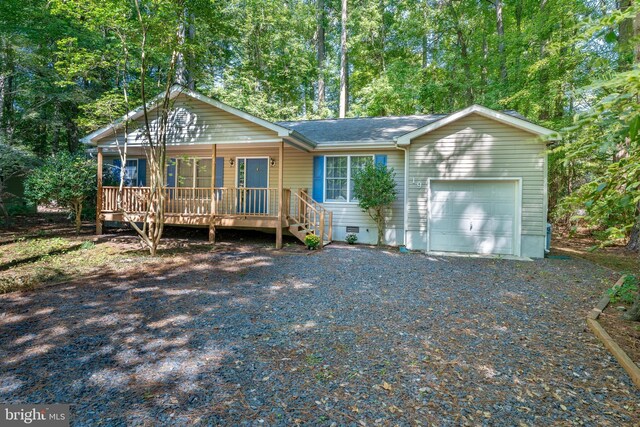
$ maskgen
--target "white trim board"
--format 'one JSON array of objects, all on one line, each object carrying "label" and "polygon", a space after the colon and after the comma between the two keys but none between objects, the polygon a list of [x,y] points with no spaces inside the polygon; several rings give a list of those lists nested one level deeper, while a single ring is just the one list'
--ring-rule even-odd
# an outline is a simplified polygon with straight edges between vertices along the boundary
[{"label": "white trim board", "polygon": [[540,136],[552,140],[561,140],[557,132],[532,123],[522,119],[478,105],[473,105],[469,107],[459,111],[399,137],[396,139],[398,146],[406,146],[410,144],[412,140],[463,118],[472,114],[477,114],[482,116]]},{"label": "white trim board", "polygon": [[514,256],[521,257],[522,215],[522,196],[523,186],[521,177],[494,177],[462,178],[445,178],[429,177],[427,180],[427,233],[426,238],[427,248],[427,252],[431,253],[431,243],[430,239],[431,225],[430,227],[432,210],[431,199],[431,181],[443,182],[488,181],[508,181],[516,183],[515,205],[515,218],[516,224],[514,228]]}]

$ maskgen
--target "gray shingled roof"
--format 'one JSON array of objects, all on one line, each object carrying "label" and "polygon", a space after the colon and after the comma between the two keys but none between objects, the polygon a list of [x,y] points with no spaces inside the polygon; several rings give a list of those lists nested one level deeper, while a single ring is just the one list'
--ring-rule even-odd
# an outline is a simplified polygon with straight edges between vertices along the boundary
[{"label": "gray shingled roof", "polygon": [[280,126],[296,131],[319,144],[331,142],[360,142],[391,141],[397,137],[445,117],[447,115],[415,115],[399,117],[381,117],[334,119],[299,121],[277,122]]},{"label": "gray shingled roof", "polygon": [[[281,126],[296,131],[319,144],[328,143],[358,143],[392,141],[398,137],[446,117],[448,114],[433,114],[431,115],[419,115],[388,117],[376,117],[332,119],[275,122]],[[521,119],[528,120],[514,111],[503,111],[505,113]]]}]

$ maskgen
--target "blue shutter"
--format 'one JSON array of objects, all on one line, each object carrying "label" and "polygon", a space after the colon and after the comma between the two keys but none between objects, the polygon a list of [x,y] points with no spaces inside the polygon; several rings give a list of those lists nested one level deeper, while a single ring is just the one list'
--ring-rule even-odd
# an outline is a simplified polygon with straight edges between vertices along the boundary
[{"label": "blue shutter", "polygon": [[167,165],[167,187],[175,187],[176,185],[176,159],[174,158],[170,158]]},{"label": "blue shutter", "polygon": [[114,178],[117,185],[121,184],[120,183],[121,173],[121,166],[122,164],[120,159],[114,159],[113,164],[114,165],[113,172]]},{"label": "blue shutter", "polygon": [[313,181],[312,198],[317,202],[322,203],[324,194],[324,156],[314,156],[313,161]]},{"label": "blue shutter", "polygon": [[377,154],[375,156],[375,164],[378,165],[382,165],[386,166],[387,164],[387,155]]},{"label": "blue shutter", "polygon": [[224,158],[222,157],[217,157],[216,160],[216,170],[215,183],[215,187],[219,188],[224,187]]},{"label": "blue shutter", "polygon": [[146,168],[147,160],[145,159],[138,159],[138,186],[143,187],[147,186],[146,185]]}]

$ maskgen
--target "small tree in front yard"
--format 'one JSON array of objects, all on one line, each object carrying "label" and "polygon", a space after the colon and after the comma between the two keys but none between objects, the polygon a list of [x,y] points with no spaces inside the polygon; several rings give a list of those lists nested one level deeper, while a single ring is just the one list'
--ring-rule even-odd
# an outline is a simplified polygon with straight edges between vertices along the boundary
[{"label": "small tree in front yard", "polygon": [[395,175],[393,168],[389,168],[385,165],[368,162],[360,168],[355,171],[353,179],[354,186],[353,195],[358,201],[359,205],[364,212],[367,212],[376,224],[378,230],[377,241],[377,245],[381,245],[383,240],[386,226],[386,215],[388,210],[397,197]]},{"label": "small tree in front yard", "polygon": [[20,178],[26,175],[28,171],[37,165],[37,158],[30,152],[22,148],[6,144],[0,141],[0,212],[5,218],[5,222],[9,225],[9,214],[5,206],[6,200],[17,195],[11,194],[7,189],[7,183],[12,179]]},{"label": "small tree in front yard", "polygon": [[46,160],[44,164],[36,169],[29,176],[25,184],[25,195],[35,203],[55,203],[60,207],[67,209],[74,215],[76,232],[80,232],[82,211],[84,203],[95,194],[97,182],[96,177],[97,166],[95,162],[80,155],[75,155],[67,153],[60,153]]}]

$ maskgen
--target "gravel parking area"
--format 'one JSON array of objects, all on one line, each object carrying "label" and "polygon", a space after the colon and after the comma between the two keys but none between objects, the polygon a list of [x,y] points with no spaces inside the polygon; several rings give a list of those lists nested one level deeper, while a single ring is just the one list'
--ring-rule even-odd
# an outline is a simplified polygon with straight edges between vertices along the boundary
[{"label": "gravel parking area", "polygon": [[333,244],[321,252],[280,251],[248,245],[192,255],[187,263],[169,263],[151,273],[113,272],[30,293],[0,295],[0,402],[72,403],[74,425],[186,425],[303,425],[582,425],[605,426],[636,425],[640,419],[640,394],[615,361],[585,327],[584,316],[616,277],[609,272],[582,260],[540,260],[533,262],[439,257]]}]

